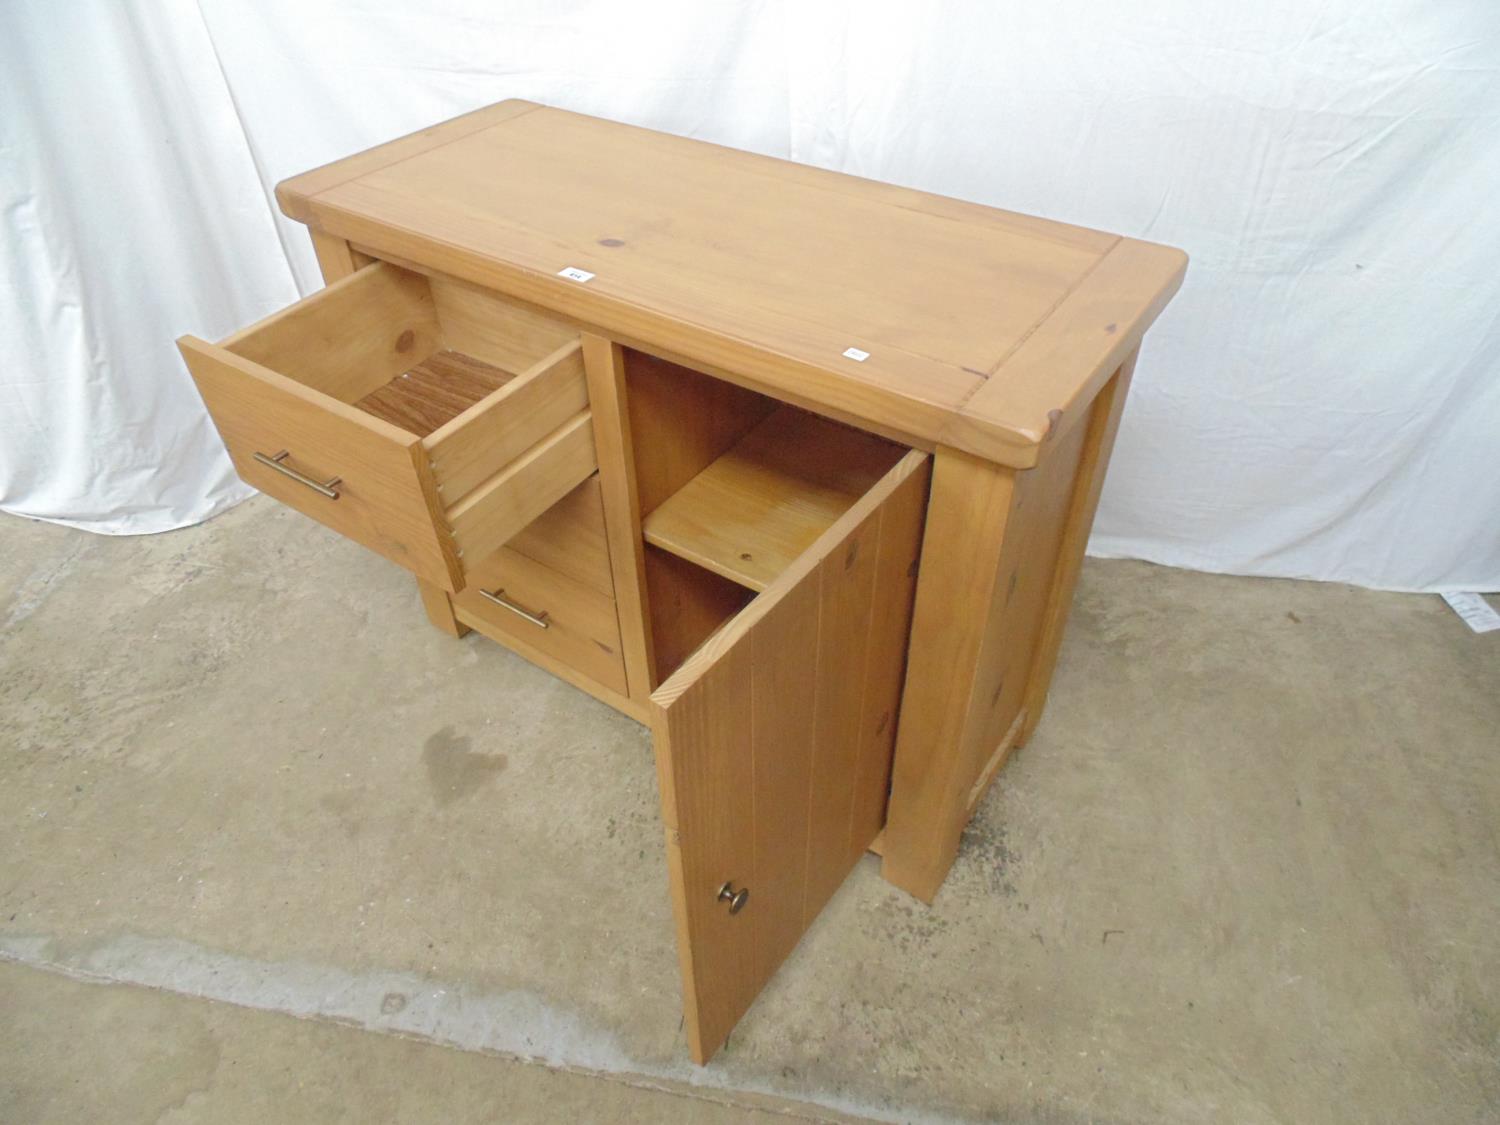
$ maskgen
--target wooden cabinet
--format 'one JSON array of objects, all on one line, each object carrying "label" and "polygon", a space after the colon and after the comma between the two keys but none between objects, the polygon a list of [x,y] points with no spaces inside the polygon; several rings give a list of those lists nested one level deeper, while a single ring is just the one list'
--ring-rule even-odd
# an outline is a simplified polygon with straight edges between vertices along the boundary
[{"label": "wooden cabinet", "polygon": [[433,623],[455,635],[479,631],[652,727],[677,924],[688,1048],[699,1062],[711,1057],[862,854],[878,846],[886,878],[928,901],[942,884],[969,816],[1006,759],[1038,723],[1140,339],[1180,283],[1186,259],[1171,249],[674,138],[522,102],[504,102],[307,173],[277,188],[284,211],[309,225],[328,288],[214,345],[186,336],[181,350],[242,477],[262,490],[414,572]]}]

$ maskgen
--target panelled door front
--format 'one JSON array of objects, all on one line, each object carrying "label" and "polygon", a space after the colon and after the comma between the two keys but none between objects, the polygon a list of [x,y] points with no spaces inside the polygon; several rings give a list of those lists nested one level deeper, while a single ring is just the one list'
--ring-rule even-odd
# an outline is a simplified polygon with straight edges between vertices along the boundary
[{"label": "panelled door front", "polygon": [[683,977],[686,1024],[691,1052],[699,1063],[713,1055],[883,825],[931,459],[922,452],[908,454],[737,617],[702,646],[652,697],[654,734]]}]

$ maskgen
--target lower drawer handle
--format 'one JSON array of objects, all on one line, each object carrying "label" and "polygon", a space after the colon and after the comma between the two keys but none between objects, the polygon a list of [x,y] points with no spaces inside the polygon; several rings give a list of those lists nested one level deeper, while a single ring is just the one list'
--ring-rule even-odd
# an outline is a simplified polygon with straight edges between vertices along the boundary
[{"label": "lower drawer handle", "polygon": [[284,462],[289,456],[289,450],[283,450],[271,457],[257,451],[252,455],[255,461],[283,474],[328,498],[337,500],[340,495],[335,486],[341,484],[341,478],[337,476],[321,483],[296,470]]},{"label": "lower drawer handle", "polygon": [[544,611],[536,615],[506,598],[504,589],[498,589],[493,592],[480,589],[479,592],[481,596],[519,616],[531,623],[543,629],[550,628],[550,623],[548,613]]}]

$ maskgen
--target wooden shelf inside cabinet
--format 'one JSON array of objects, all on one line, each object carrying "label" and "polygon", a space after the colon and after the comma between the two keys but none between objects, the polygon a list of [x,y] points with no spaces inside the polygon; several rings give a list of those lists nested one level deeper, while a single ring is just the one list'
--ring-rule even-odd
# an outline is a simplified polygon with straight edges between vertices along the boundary
[{"label": "wooden shelf inside cabinet", "polygon": [[642,529],[647,542],[758,592],[764,589],[882,477],[906,451],[899,445],[792,407],[781,407],[647,516]]}]

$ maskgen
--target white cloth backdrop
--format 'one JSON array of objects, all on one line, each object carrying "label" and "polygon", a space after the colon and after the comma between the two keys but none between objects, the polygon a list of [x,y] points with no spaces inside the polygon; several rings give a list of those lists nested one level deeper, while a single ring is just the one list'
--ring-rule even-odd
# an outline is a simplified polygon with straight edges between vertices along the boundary
[{"label": "white cloth backdrop", "polygon": [[222,335],[320,284],[304,230],[276,213],[269,190],[280,178],[483,104],[516,96],[1180,246],[1193,256],[1186,285],[1146,344],[1090,550],[1215,571],[1334,579],[1393,589],[1500,589],[1500,3],[1414,0],[1052,0],[1048,4],[808,2],[630,4],[232,0],[49,3],[13,0],[0,6],[0,202],[4,202],[4,293],[0,300],[0,509],[108,533],[156,532],[201,520],[244,496],[170,342],[181,332]]}]

